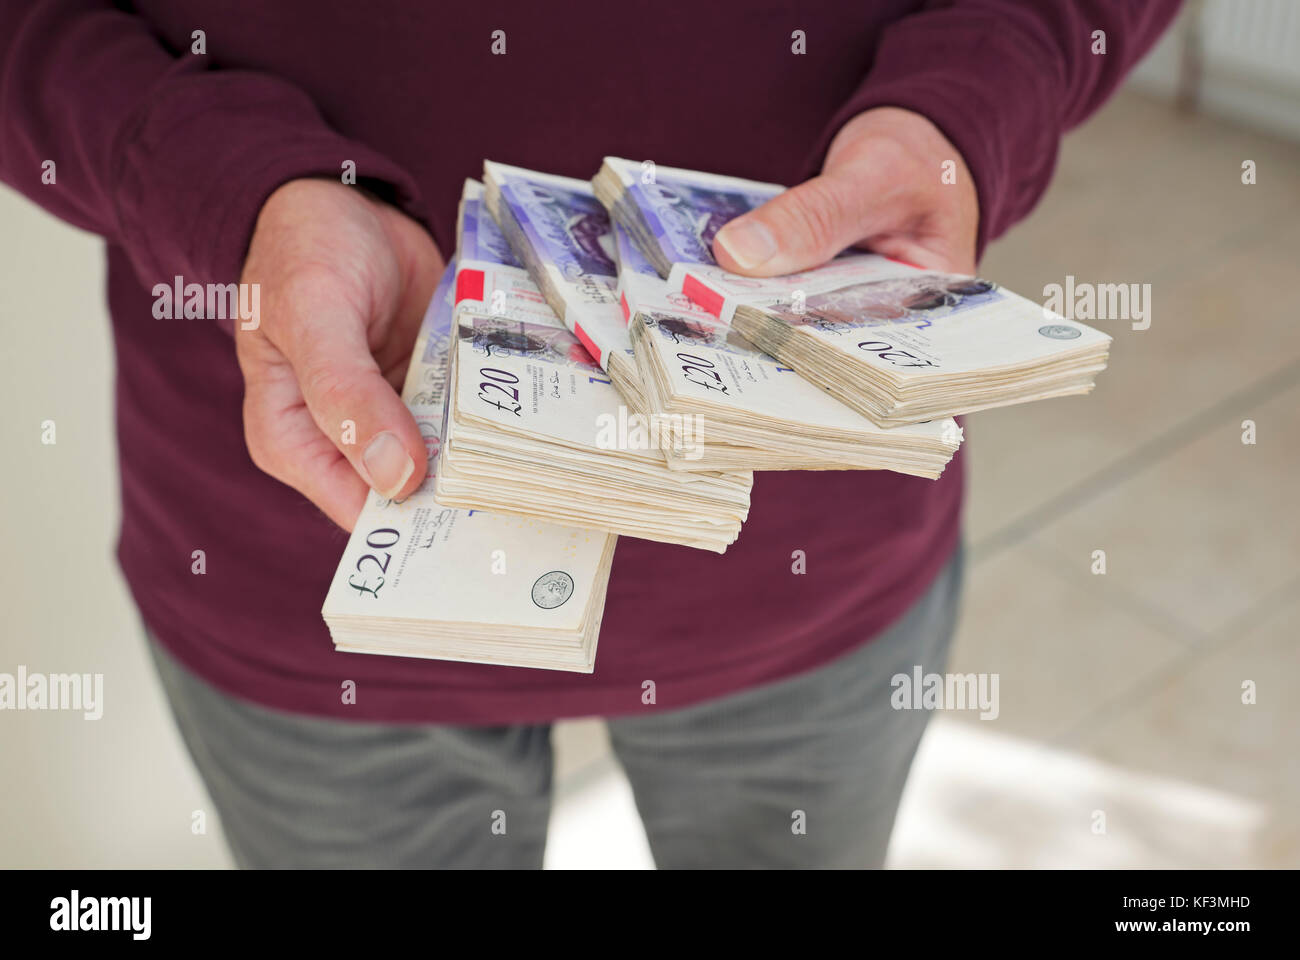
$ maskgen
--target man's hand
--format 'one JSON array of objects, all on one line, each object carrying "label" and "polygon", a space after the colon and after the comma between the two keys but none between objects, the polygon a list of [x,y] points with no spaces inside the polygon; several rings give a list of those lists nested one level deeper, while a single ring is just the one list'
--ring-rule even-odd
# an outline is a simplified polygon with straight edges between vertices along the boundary
[{"label": "man's hand", "polygon": [[846,124],[833,140],[820,175],[788,191],[754,211],[727,224],[715,238],[714,253],[721,266],[734,272],[756,276],[773,276],[800,271],[824,263],[844,249],[855,245],[923,268],[973,275],[979,210],[976,191],[970,173],[958,151],[928,119],[910,111],[889,107],[865,111]]},{"label": "man's hand", "polygon": [[409,496],[426,477],[426,449],[413,417],[398,396],[422,317],[445,265],[429,234],[415,221],[357,188],[326,180],[301,179],[284,184],[266,200],[255,226],[241,281],[260,284],[260,324],[256,330],[235,329],[236,351],[245,381],[244,416],[245,439],[254,464],[304,494],[339,525],[350,531],[363,506],[368,486],[387,497]]}]

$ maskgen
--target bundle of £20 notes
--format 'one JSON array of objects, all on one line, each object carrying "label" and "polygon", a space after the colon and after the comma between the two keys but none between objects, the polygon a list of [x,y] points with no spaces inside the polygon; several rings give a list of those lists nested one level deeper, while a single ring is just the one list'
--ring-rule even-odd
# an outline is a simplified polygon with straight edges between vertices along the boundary
[{"label": "bundle of \u00a320 notes", "polygon": [[440,502],[450,505],[559,521],[620,534],[723,552],[735,538],[748,511],[752,472],[683,472],[670,469],[662,449],[643,427],[640,438],[629,436],[626,400],[576,336],[540,299],[481,203],[480,186],[467,183],[459,217],[458,298],[448,423],[436,488]]},{"label": "bundle of \u00a320 notes", "polygon": [[454,267],[449,267],[430,305],[415,347],[402,395],[427,443],[429,474],[415,493],[400,503],[370,492],[333,578],[322,611],[337,651],[382,654],[588,672],[592,671],[616,538],[608,533],[516,517],[453,509],[437,501],[434,487],[447,401],[447,358],[453,342],[451,293]]},{"label": "bundle of \u00a320 notes", "polygon": [[756,346],[879,426],[893,428],[1011,404],[1091,392],[1096,375],[1106,366],[1110,336],[1084,325],[1051,316],[1039,305],[984,280],[929,271],[871,254],[849,254],[811,271],[763,280],[730,274],[716,265],[710,241],[722,225],[783,191],[779,186],[660,166],[648,176],[646,165],[610,156],[596,177],[597,191],[615,219],[674,292],[682,294]]},{"label": "bundle of \u00a320 notes", "polygon": [[[723,272],[711,255],[712,238],[724,223],[777,195],[782,187],[684,170],[608,158],[592,183],[485,162],[486,189],[467,183],[458,228],[460,258],[444,277],[421,332],[403,394],[430,446],[430,473],[416,494],[399,504],[371,495],[340,563],[323,611],[339,650],[591,671],[617,532],[723,552],[747,514],[752,469],[887,469],[924,477],[937,477],[962,439],[954,414],[1088,391],[1106,362],[1109,336],[1065,320],[987,281],[926,271],[867,254],[846,255],[805,273],[757,281]],[[650,443],[601,442],[601,423],[623,425],[631,415],[663,424]],[[509,573],[489,568],[504,553]]]}]

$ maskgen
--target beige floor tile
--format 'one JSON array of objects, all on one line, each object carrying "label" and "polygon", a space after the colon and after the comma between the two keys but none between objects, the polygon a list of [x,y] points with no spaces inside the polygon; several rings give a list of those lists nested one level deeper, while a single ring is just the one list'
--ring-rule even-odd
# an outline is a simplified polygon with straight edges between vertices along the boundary
[{"label": "beige floor tile", "polygon": [[948,671],[956,673],[998,674],[999,713],[995,720],[981,720],[975,712],[951,713],[954,718],[991,731],[1043,740],[1057,738],[1182,655],[1186,645],[1110,602],[1085,564],[1077,565],[1077,574],[1059,572],[1023,551],[1012,550],[975,566],[966,585],[963,614]]},{"label": "beige floor tile", "polygon": [[[985,264],[1000,271],[988,274],[1015,288],[1013,281],[1058,282],[1069,272],[1082,279],[1151,282],[1168,270],[1179,271],[1188,259],[1228,250],[1264,225],[1284,223],[1300,197],[1300,146],[1206,118],[1180,114],[1142,95],[1130,93],[1116,98],[1094,118],[1066,139],[1053,183],[1031,217],[991,248]],[[1256,162],[1257,184],[1248,186],[1241,182],[1243,160]]]},{"label": "beige floor tile", "polygon": [[1223,260],[1196,268],[1191,275],[1157,285],[1152,291],[1153,309],[1151,329],[1135,332],[1126,324],[1100,324],[1115,336],[1109,367],[1099,377],[1092,395],[976,413],[966,420],[972,495],[968,532],[976,542],[1043,506],[1065,491],[1236,395],[1289,370],[1300,376],[1300,327],[1294,302],[1282,293],[1296,282],[1295,251],[1300,250],[1300,219],[1282,228],[1259,236]]},{"label": "beige floor tile", "polygon": [[965,507],[965,528],[970,541],[976,546],[1039,511],[1079,483],[1134,448],[1126,426],[1103,420],[1095,396],[1066,398],[976,413],[965,420],[963,454],[966,459],[969,496]]},{"label": "beige floor tile", "polygon": [[[1296,511],[1297,467],[1296,437],[1300,436],[1300,388],[1300,384],[1259,405],[1208,425],[1203,436],[1044,526],[1030,541],[1068,565],[1083,565],[1096,549],[1106,550],[1107,580],[1202,635],[1215,632],[1294,579],[1300,569],[1300,511]],[[1241,419],[1256,420],[1257,444],[1241,444]]]},{"label": "beige floor tile", "polygon": [[[1110,364],[1092,395],[977,413],[966,420],[972,492],[967,529],[977,543],[1180,424],[1300,359],[1300,328],[1293,299],[1282,293],[1296,284],[1296,251],[1300,249],[1300,145],[1282,143],[1198,118],[1183,118],[1137,95],[1120,97],[1086,128],[1067,141],[1057,178],[1036,214],[990,248],[982,273],[1039,302],[1046,283],[1064,283],[1067,273],[1079,281],[1151,283],[1151,329],[1134,332],[1127,320],[1094,323],[1115,337]],[[1242,153],[1273,172],[1253,188],[1241,185],[1239,171]],[[1117,217],[1140,229],[1117,229]]]},{"label": "beige floor tile", "polygon": [[1300,356],[1300,332],[1295,301],[1285,293],[1296,281],[1296,251],[1300,249],[1300,215],[1296,221],[1240,245],[1235,252],[1217,261],[1189,264],[1188,274],[1153,284],[1151,328],[1140,332],[1123,323],[1107,326],[1113,338],[1110,363],[1088,401],[1094,408],[1083,425],[1092,431],[1101,426],[1117,428],[1136,442],[1147,442],[1166,429],[1293,364]]},{"label": "beige floor tile", "polygon": [[[1300,600],[1300,594],[1273,609],[1265,619],[1237,634],[1225,635],[1184,669],[1177,670],[1131,710],[1118,710],[1080,741],[1080,749],[1106,762],[1240,796],[1264,805],[1269,816],[1252,834],[1250,848],[1253,865],[1300,868],[1300,761],[1296,756],[1300,692]],[[1243,683],[1254,683],[1256,703],[1243,703]]]},{"label": "beige floor tile", "polygon": [[1265,805],[1239,794],[1096,759],[1074,748],[1051,745],[940,717],[928,729],[909,779],[887,861],[893,867],[1016,868],[1133,868],[1248,867],[1260,864],[1257,840],[1269,821]]}]

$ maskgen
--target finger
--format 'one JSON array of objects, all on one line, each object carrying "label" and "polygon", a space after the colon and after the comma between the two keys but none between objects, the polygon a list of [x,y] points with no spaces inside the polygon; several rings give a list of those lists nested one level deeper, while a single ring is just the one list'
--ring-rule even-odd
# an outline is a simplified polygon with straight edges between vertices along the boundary
[{"label": "finger", "polygon": [[380,345],[372,345],[375,358],[386,378],[400,392],[419,329],[445,267],[445,263],[435,243],[422,226],[388,208],[384,208],[386,227],[396,239],[394,245],[402,259],[400,265],[402,296],[393,313],[393,324]]},{"label": "finger", "polygon": [[365,483],[383,497],[400,499],[412,493],[425,478],[427,467],[426,447],[413,417],[371,356],[360,327],[352,324],[317,326],[319,335],[303,339],[289,358],[312,418]]},{"label": "finger", "polygon": [[247,378],[243,409],[245,436],[250,455],[255,465],[276,479],[298,490],[341,527],[350,531],[364,504],[369,489],[351,464],[320,430],[307,407],[289,364],[280,357],[277,362],[259,368],[257,374]]},{"label": "finger", "polygon": [[715,237],[714,252],[721,266],[730,271],[757,276],[772,276],[796,272],[823,264],[842,250],[871,235],[899,226],[897,195],[874,189],[872,173],[859,166],[830,170],[783,193],[753,211],[726,224]]},{"label": "finger", "polygon": [[[382,496],[401,499],[414,491],[426,476],[427,458],[424,444],[413,417],[375,361],[367,340],[367,310],[384,308],[351,302],[332,285],[307,282],[311,277],[288,286],[280,302],[293,316],[282,317],[272,326],[277,333],[275,347],[289,363],[307,408],[320,431],[349,462],[366,485]],[[246,380],[258,371],[245,369]]]},{"label": "finger", "polygon": [[949,274],[971,276],[976,273],[973,244],[966,249],[959,249],[957,244],[949,243],[943,237],[927,238],[922,242],[907,234],[886,234],[867,238],[859,246],[869,251],[914,267]]}]

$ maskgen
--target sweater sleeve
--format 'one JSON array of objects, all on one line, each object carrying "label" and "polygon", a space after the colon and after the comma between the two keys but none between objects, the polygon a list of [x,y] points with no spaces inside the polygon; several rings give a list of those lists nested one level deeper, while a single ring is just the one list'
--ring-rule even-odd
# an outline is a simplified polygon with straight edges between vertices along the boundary
[{"label": "sweater sleeve", "polygon": [[855,115],[875,107],[896,106],[928,117],[958,149],[974,177],[980,205],[978,251],[1030,212],[1050,182],[1062,133],[1083,121],[1111,95],[1130,68],[1151,47],[1176,13],[1180,0],[932,0],[920,11],[891,24],[884,32],[864,82],[834,118],[820,148],[824,152],[836,132]]},{"label": "sweater sleeve", "polygon": [[55,215],[123,247],[145,287],[182,275],[189,282],[228,282],[238,278],[257,214],[269,194],[285,181],[306,176],[341,177],[344,160],[355,161],[357,180],[421,218],[417,189],[408,174],[383,155],[330,129],[309,97],[295,86],[265,72],[212,69],[208,56],[169,51],[142,18],[119,10],[110,0],[0,0],[0,179]]}]

